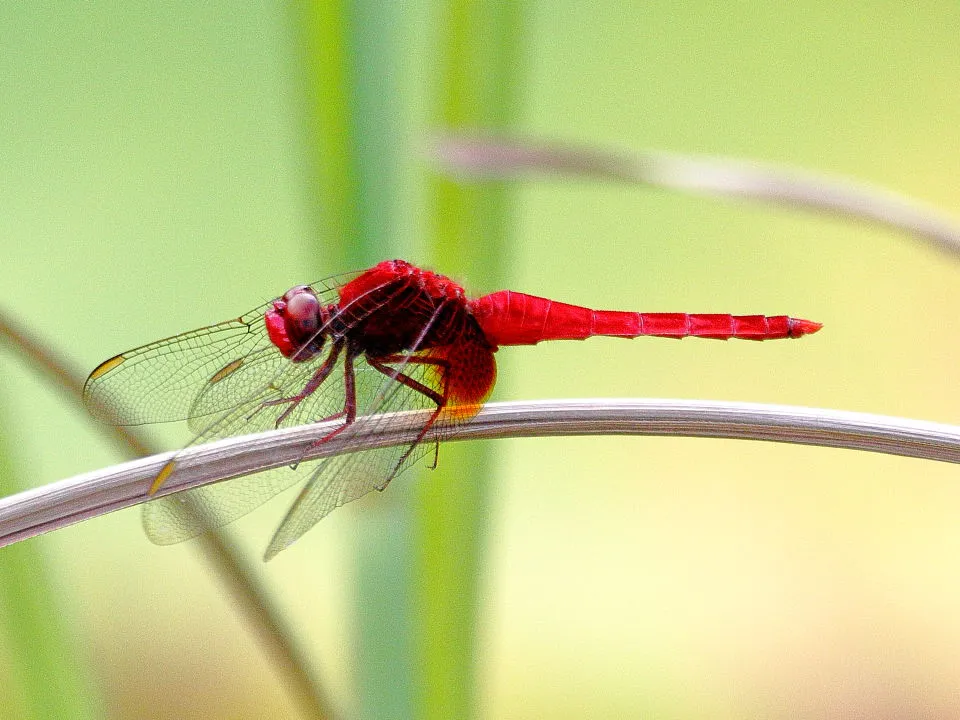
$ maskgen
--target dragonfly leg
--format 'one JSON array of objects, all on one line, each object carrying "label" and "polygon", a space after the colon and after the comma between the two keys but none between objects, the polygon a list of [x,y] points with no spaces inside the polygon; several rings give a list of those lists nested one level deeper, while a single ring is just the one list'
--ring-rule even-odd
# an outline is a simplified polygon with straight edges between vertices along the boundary
[{"label": "dragonfly leg", "polygon": [[344,392],[345,398],[344,409],[339,412],[318,420],[315,422],[323,422],[344,417],[343,424],[312,443],[304,449],[303,453],[297,461],[290,465],[291,469],[296,469],[305,455],[312,450],[329,441],[341,433],[354,423],[357,411],[355,374],[353,365],[355,353],[348,349],[344,359]]},{"label": "dragonfly leg", "polygon": [[[275,427],[279,428],[282,423],[299,404],[319,388],[331,373],[335,365],[343,346],[343,340],[333,343],[327,357],[322,364],[298,394],[289,397],[266,401],[264,401],[257,410],[286,403],[290,405],[276,419]],[[332,419],[337,416],[332,416],[324,419]]]},{"label": "dragonfly leg", "polygon": [[[445,369],[449,369],[449,362],[443,358],[398,355],[386,356],[380,361],[386,364],[390,364],[410,362],[413,363],[434,365]],[[430,466],[431,471],[437,468],[439,456],[439,437],[434,443],[434,458]],[[406,459],[406,454],[401,462]],[[398,464],[397,469],[400,469]]]},{"label": "dragonfly leg", "polygon": [[353,364],[356,353],[348,348],[344,360],[344,410],[317,421],[322,422],[343,417],[344,421],[342,425],[321,438],[311,443],[303,454],[327,442],[345,430],[355,422],[357,411],[355,373]]},{"label": "dragonfly leg", "polygon": [[378,358],[378,362],[385,365],[401,363],[422,364],[449,367],[449,363],[447,359],[427,356],[423,356],[398,354],[383,356]]},{"label": "dragonfly leg", "polygon": [[[446,369],[450,366],[445,359],[428,357],[406,356],[389,356],[378,359],[367,357],[368,364],[372,367],[388,377],[423,395],[437,404],[437,408],[431,415],[415,439],[399,459],[393,470],[384,482],[375,489],[384,491],[400,468],[423,439],[442,413],[447,404],[446,389],[446,383],[443,381],[443,392],[438,392],[398,370],[390,367],[386,363],[408,363],[433,365]],[[439,440],[436,447],[433,468],[435,468],[438,459],[439,445]]]},{"label": "dragonfly leg", "polygon": [[449,368],[449,363],[443,358],[420,357],[416,356],[391,355],[381,358],[375,358],[367,357],[367,361],[370,366],[392,379],[420,393],[438,405],[438,411],[446,406],[446,391],[444,382],[444,392],[440,393],[398,370],[389,366],[390,363],[405,363],[431,365],[439,366],[445,370]]}]

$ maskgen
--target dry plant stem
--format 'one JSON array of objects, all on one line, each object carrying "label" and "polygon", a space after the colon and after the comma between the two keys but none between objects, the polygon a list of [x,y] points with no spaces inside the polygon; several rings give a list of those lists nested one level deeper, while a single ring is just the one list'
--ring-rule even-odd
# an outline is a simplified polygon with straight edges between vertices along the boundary
[{"label": "dry plant stem", "polygon": [[[332,718],[331,705],[322,692],[317,681],[308,674],[307,656],[292,640],[296,635],[284,625],[280,611],[274,606],[268,592],[256,579],[257,573],[251,569],[223,533],[208,533],[201,538],[200,547],[231,590],[230,595],[267,652],[277,664],[304,716],[314,718]],[[82,403],[82,384],[75,373],[69,370],[65,361],[0,311],[0,337],[6,337],[13,348],[33,361],[31,367],[41,369],[80,403]],[[138,456],[154,454],[151,444],[132,429],[113,424],[104,424],[103,428],[111,432],[125,451]],[[112,417],[112,408],[100,408],[100,417]]]},{"label": "dry plant stem", "polygon": [[[75,373],[67,369],[67,362],[34,338],[24,329],[19,327],[4,313],[0,311],[0,337],[5,337],[15,350],[30,360],[32,369],[40,369],[78,402],[82,403],[82,384]],[[122,426],[111,424],[109,428],[124,449],[137,457],[155,453],[147,441],[141,438],[137,433]],[[110,417],[111,412],[109,408],[103,408],[104,417]]]},{"label": "dry plant stem", "polygon": [[633,152],[541,143],[504,138],[448,134],[439,136],[432,153],[448,171],[478,177],[503,178],[528,173],[546,173],[641,184],[706,194],[753,199],[871,222],[911,234],[956,257],[960,257],[960,223],[931,206],[879,187],[793,168],[720,157],[702,157],[655,151]]},{"label": "dry plant stem", "polygon": [[[960,464],[960,426],[849,412],[756,404],[676,400],[630,400],[626,399],[496,403],[486,406],[478,416],[460,428],[454,440],[573,435],[660,435],[763,440],[864,450]],[[301,458],[315,458],[411,442],[423,424],[423,414],[418,412],[395,413],[392,421],[375,434],[338,435],[328,443],[310,448],[312,442],[325,436],[337,421],[232,438],[184,450],[178,457],[178,470],[159,493],[166,494],[296,462]],[[0,500],[0,546],[148,500],[147,488],[171,454],[166,453],[68,479]],[[364,418],[356,420],[361,431]]]}]

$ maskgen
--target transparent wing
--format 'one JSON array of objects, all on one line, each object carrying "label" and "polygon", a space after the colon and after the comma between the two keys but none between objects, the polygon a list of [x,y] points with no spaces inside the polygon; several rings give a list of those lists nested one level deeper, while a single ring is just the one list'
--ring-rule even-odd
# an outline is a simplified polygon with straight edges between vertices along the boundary
[{"label": "transparent wing", "polygon": [[[374,489],[384,489],[394,477],[433,449],[433,445],[417,442],[407,446],[365,451],[298,465],[295,470],[281,468],[152,500],[144,506],[144,524],[148,537],[158,545],[179,542],[237,519],[304,477],[307,483],[276,533],[267,552],[268,559],[293,542],[336,507],[363,496]],[[191,445],[229,436],[345,416],[345,352],[336,356],[322,355],[302,363],[290,363],[275,351],[271,353],[255,351],[221,366],[208,377],[186,411],[199,431]],[[436,418],[441,434],[453,432],[457,424],[474,414],[494,383],[495,367],[491,350],[485,345],[462,343],[455,346],[408,353],[390,358],[353,358],[357,415],[370,417],[364,423],[351,425],[341,432],[346,437],[378,433],[387,419],[386,414],[401,410],[437,410],[440,398],[446,397],[448,405],[442,414],[424,415],[424,427]],[[342,310],[337,321],[349,327],[377,308],[361,300]],[[310,381],[329,362],[331,371],[323,384],[291,408],[288,400],[299,396]],[[442,313],[438,306],[431,323]]]},{"label": "transparent wing", "polygon": [[[89,375],[84,388],[84,398],[91,412],[102,419],[132,425],[180,420],[212,414],[237,405],[250,395],[257,386],[266,384],[286,361],[271,343],[267,336],[263,318],[271,303],[265,303],[238,318],[171,337],[125,352],[102,363]],[[323,302],[330,302],[335,297],[337,277],[311,285]],[[205,394],[205,403],[194,403],[202,390]],[[108,416],[105,407],[114,413]]]},{"label": "transparent wing", "polygon": [[[279,468],[158,498],[144,505],[143,514],[144,528],[150,540],[157,544],[177,543],[231,522],[247,514],[280,492],[326,468],[336,469],[333,459],[301,463],[294,468]],[[290,364],[298,371],[281,374],[274,383],[241,405],[223,413],[191,441],[191,446],[238,434],[274,429],[279,415],[288,408],[285,404],[264,407],[263,403],[295,395],[319,367],[319,361],[306,368]],[[385,412],[402,409],[422,409],[437,406],[423,395],[389,379],[359,358],[354,370],[358,407],[362,415],[370,414],[376,406]],[[387,476],[406,451],[404,447],[356,453],[339,457],[348,460],[349,475],[334,474],[330,494],[346,497],[328,509],[361,496],[379,484],[386,486]],[[321,420],[340,413],[345,409],[344,361],[341,357],[327,380],[285,417],[279,427],[288,427]],[[434,382],[423,369],[419,371],[425,381]],[[355,432],[352,425],[345,433]],[[322,515],[308,525],[312,526]]]},{"label": "transparent wing", "polygon": [[[304,487],[271,540],[264,557],[267,561],[291,545],[331,511],[374,490],[384,490],[391,480],[431,451],[438,452],[439,448],[431,443],[415,442],[411,445],[391,447],[337,456],[319,461]],[[411,354],[395,365],[396,371],[410,380],[447,396],[447,404],[433,427],[438,431],[437,443],[455,433],[458,426],[474,415],[491,390],[495,379],[495,363],[492,351],[485,346],[466,343],[452,348],[444,348],[437,351]],[[389,422],[388,413],[408,409],[437,410],[437,404],[427,396],[394,379],[381,374],[377,389],[370,400],[373,416],[361,429],[354,426],[344,432],[358,438],[377,434]]]},{"label": "transparent wing", "polygon": [[[412,446],[406,445],[375,449],[337,456],[314,462],[306,484],[284,518],[270,542],[265,554],[266,561],[293,543],[334,509],[359,498],[376,489],[384,490],[391,480],[433,449],[433,444],[417,443]],[[370,411],[364,412],[370,419],[362,425],[362,430],[355,424],[342,434],[357,439],[378,433],[388,421],[388,414],[399,410],[436,410],[436,404],[423,394],[368,368],[363,377],[376,382],[367,383]],[[405,374],[429,386],[435,386],[436,377],[429,366],[406,363]]]},{"label": "transparent wing", "polygon": [[[186,413],[197,433],[188,447],[226,437],[319,421],[344,414],[346,401],[345,382],[345,361],[338,350],[332,369],[322,370],[333,358],[330,345],[326,351],[306,362],[291,363],[278,352],[258,352],[230,362],[214,373],[201,388]],[[313,470],[317,464],[306,463],[293,470],[282,468],[153,500],[144,506],[144,526],[149,539],[158,544],[176,543],[228,523],[248,513]],[[353,362],[356,404],[361,414],[370,413],[388,395],[389,379],[359,358]],[[337,321],[348,327],[376,309],[360,302],[340,313]],[[322,371],[327,378],[319,387],[293,406],[283,401],[299,396],[309,381]],[[420,393],[408,393],[407,407],[419,407]]]}]

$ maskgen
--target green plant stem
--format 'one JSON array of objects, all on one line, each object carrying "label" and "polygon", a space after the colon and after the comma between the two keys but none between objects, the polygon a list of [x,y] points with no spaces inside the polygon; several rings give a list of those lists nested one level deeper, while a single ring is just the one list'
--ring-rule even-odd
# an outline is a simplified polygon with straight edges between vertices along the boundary
[{"label": "green plant stem", "polygon": [[[103,716],[102,701],[89,668],[79,660],[77,649],[70,641],[79,639],[65,625],[60,599],[61,593],[49,577],[47,563],[37,543],[22,543],[15,547],[7,548],[0,557],[0,631],[10,663],[11,674],[16,680],[5,688],[8,716],[27,720],[49,718],[94,718]],[[16,490],[14,462],[6,443],[0,443],[0,493],[10,494]],[[0,419],[0,426],[8,426],[4,419]]]},{"label": "green plant stem", "polygon": [[[464,444],[444,447],[438,470],[417,486],[418,526],[421,534],[418,564],[418,664],[421,676],[418,718],[470,717],[476,714],[477,625],[481,591],[490,474],[495,465],[488,444]],[[500,0],[449,0],[441,28],[436,125],[451,128],[510,128],[516,117],[522,4]],[[465,186],[437,177],[432,184],[433,257],[443,272],[461,276],[492,290],[503,281],[509,253],[510,193],[504,184]]]},{"label": "green plant stem", "polygon": [[362,268],[360,204],[356,201],[360,195],[356,151],[357,134],[352,121],[353,87],[350,47],[349,9],[352,4],[346,0],[293,0],[291,7],[293,34],[297,37],[301,63],[301,95],[304,106],[304,153],[308,161],[307,203],[314,219],[314,245],[319,252],[320,264],[340,270]]},{"label": "green plant stem", "polygon": [[[330,270],[360,270],[390,256],[403,255],[404,235],[397,213],[401,181],[399,169],[404,121],[401,89],[404,47],[401,38],[405,8],[400,3],[382,3],[371,0],[339,0],[324,2],[295,2],[294,8],[303,39],[309,154],[314,160],[315,182],[308,183],[319,218],[315,257],[323,259],[326,269],[319,274],[329,274]],[[414,678],[412,664],[412,599],[411,591],[413,539],[409,492],[399,491],[378,511],[359,519],[354,617],[357,630],[355,677],[360,717],[413,718]]]}]

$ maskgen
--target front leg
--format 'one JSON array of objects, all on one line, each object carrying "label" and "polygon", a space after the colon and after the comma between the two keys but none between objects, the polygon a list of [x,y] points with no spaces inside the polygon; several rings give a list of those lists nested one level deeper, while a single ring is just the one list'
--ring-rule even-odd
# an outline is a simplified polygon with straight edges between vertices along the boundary
[{"label": "front leg", "polygon": [[[289,397],[265,401],[258,407],[257,412],[265,408],[286,403],[290,405],[276,419],[275,426],[278,430],[283,422],[300,403],[315,392],[330,375],[336,363],[344,344],[343,339],[333,343],[327,357],[322,364],[298,394]],[[332,416],[324,419],[332,419],[336,416]]]},{"label": "front leg", "polygon": [[344,406],[343,410],[319,421],[330,420],[343,417],[344,421],[342,425],[318,440],[314,441],[308,448],[314,448],[330,440],[345,430],[354,423],[357,415],[356,384],[354,364],[357,352],[348,345],[344,360]]}]

